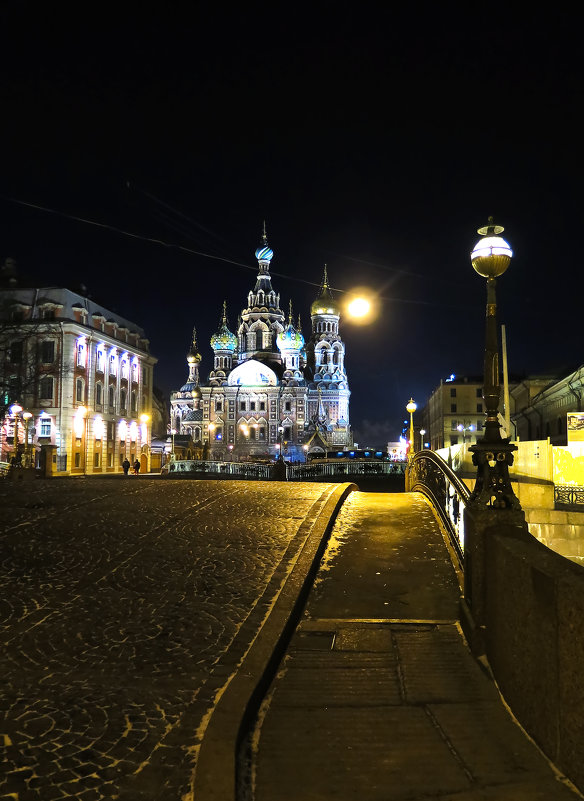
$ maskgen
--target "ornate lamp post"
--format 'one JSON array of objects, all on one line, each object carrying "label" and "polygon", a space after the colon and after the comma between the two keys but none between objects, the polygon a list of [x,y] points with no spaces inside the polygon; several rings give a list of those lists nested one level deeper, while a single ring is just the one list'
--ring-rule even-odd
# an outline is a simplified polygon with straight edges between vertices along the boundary
[{"label": "ornate lamp post", "polygon": [[517,447],[501,437],[498,415],[500,396],[500,380],[496,304],[496,279],[504,273],[509,266],[513,253],[508,243],[498,235],[504,231],[503,226],[495,225],[491,216],[487,225],[478,229],[481,238],[476,244],[471,255],[472,266],[478,274],[487,279],[487,289],[483,395],[486,417],[484,436],[468,449],[472,452],[473,463],[477,468],[476,483],[469,502],[472,508],[521,509],[520,504],[512,489],[508,469],[513,462],[513,453]]},{"label": "ornate lamp post", "polygon": [[408,455],[410,461],[413,457],[414,453],[414,435],[413,414],[417,409],[417,405],[412,397],[406,406],[406,409],[410,415],[410,424],[409,435],[410,447]]},{"label": "ornate lamp post", "polygon": [[421,428],[419,432],[420,434],[420,450],[424,450],[424,438],[426,431],[424,428]]}]

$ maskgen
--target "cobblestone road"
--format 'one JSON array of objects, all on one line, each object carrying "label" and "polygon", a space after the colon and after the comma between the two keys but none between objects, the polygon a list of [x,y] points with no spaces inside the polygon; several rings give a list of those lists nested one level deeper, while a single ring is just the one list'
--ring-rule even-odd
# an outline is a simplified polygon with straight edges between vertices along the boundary
[{"label": "cobblestone road", "polygon": [[189,799],[192,773],[205,721],[215,697],[253,637],[301,544],[298,529],[305,518],[316,514],[332,491],[332,485],[200,481],[159,481],[121,477],[115,480],[81,479],[24,484],[0,483],[0,614],[2,690],[0,700],[0,799],[35,801],[70,798],[92,801],[100,799]]}]

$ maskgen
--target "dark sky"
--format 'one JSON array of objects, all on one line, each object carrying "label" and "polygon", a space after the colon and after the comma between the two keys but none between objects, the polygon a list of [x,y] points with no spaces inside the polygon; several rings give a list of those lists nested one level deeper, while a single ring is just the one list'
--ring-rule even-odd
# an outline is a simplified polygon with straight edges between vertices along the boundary
[{"label": "dark sky", "polygon": [[[199,334],[204,373],[212,368],[212,352],[208,344],[226,298],[232,330],[256,275],[255,253],[265,218],[271,247],[273,283],[286,310],[290,296],[308,334],[310,308],[327,262],[331,284],[340,292],[366,285],[379,294],[381,314],[373,325],[361,328],[341,320],[350,387],[352,424],[361,438],[398,436],[410,395],[422,406],[431,391],[451,373],[482,372],[485,285],[470,266],[469,254],[489,214],[502,224],[516,257],[498,284],[500,322],[506,325],[510,372],[541,372],[582,362],[581,234],[583,170],[581,136],[582,75],[578,20],[562,10],[508,12],[503,5],[460,12],[447,4],[411,5],[409,12],[389,3],[241,4],[237,10],[219,3],[193,13],[200,4],[176,3],[151,13],[134,4],[84,6],[77,17],[49,4],[22,1],[0,11],[2,66],[0,82],[0,258],[15,257],[21,271],[51,285],[85,284],[93,298],[143,326],[159,361],[155,380],[167,394],[186,378],[185,356],[194,324]],[[60,214],[15,203],[16,199]],[[75,221],[76,216],[111,228]]]}]

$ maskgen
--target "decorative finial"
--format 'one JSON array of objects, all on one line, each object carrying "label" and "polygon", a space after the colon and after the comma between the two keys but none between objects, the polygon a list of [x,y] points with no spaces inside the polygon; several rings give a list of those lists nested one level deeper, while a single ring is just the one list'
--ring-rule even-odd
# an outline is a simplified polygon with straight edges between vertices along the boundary
[{"label": "decorative finial", "polygon": [[296,327],[298,332],[300,333],[302,332],[301,321],[301,317],[299,313],[297,321],[297,325]]},{"label": "decorative finial", "polygon": [[329,288],[328,281],[327,268],[327,264],[325,263],[324,267],[323,284],[323,288]]},{"label": "decorative finial", "polygon": [[263,224],[263,230],[262,239],[264,244],[267,244],[267,240],[266,223],[264,219]]},{"label": "decorative finial", "polygon": [[223,303],[223,313],[222,322],[227,325],[226,303],[226,300],[224,300]]},{"label": "decorative finial", "polygon": [[290,298],[289,303],[289,324],[292,325],[292,317],[293,313],[292,308],[292,301]]}]

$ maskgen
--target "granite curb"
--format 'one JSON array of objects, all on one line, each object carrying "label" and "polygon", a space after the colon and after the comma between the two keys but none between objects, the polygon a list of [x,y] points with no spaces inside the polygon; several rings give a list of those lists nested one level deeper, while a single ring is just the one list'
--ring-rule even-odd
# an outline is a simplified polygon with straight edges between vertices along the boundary
[{"label": "granite curb", "polygon": [[358,488],[355,484],[347,483],[336,486],[313,521],[304,521],[299,530],[306,529],[306,536],[295,564],[285,581],[275,602],[255,640],[227,686],[219,696],[211,714],[201,745],[195,770],[192,795],[183,801],[235,801],[238,790],[239,756],[243,742],[252,726],[263,698],[268,689],[297,625],[316,575],[337,515],[347,496]]}]

